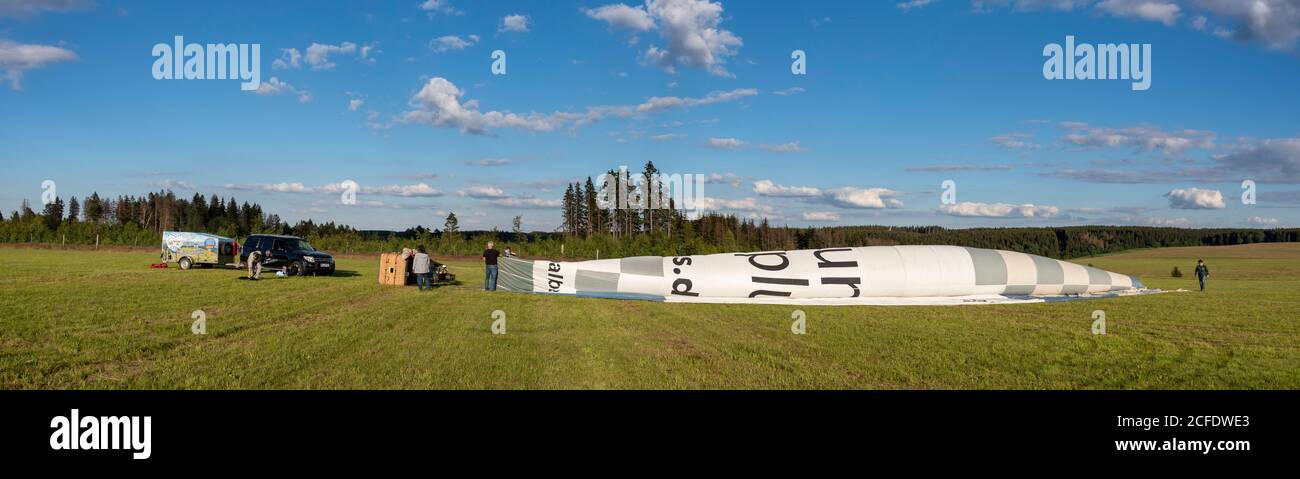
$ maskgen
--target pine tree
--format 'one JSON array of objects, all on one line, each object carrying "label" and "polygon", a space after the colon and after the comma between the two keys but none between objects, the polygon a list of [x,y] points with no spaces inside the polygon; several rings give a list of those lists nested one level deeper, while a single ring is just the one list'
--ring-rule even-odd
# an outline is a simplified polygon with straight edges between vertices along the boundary
[{"label": "pine tree", "polygon": [[56,196],[54,201],[47,203],[43,211],[44,220],[47,227],[51,230],[56,230],[64,218],[64,203],[62,199]]},{"label": "pine tree", "polygon": [[444,232],[445,234],[449,233],[453,234],[459,232],[458,224],[458,220],[454,212],[449,212],[444,224]]},{"label": "pine tree", "polygon": [[587,216],[587,227],[586,236],[589,237],[599,231],[605,232],[605,225],[602,215],[602,211],[599,207],[597,200],[597,193],[593,183],[592,179],[589,175],[586,180],[583,202],[584,200]]},{"label": "pine tree", "polygon": [[87,221],[95,222],[97,223],[103,220],[105,215],[103,200],[99,196],[96,191],[90,196],[85,199],[84,215]]},{"label": "pine tree", "polygon": [[70,200],[68,204],[68,213],[67,220],[70,222],[74,222],[78,221],[80,214],[81,207],[77,198],[74,195]]}]

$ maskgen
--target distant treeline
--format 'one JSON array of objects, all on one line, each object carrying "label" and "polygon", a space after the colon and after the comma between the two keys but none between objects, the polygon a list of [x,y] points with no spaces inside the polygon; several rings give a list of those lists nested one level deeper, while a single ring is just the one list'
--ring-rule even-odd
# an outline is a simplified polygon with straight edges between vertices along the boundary
[{"label": "distant treeline", "polygon": [[[253,233],[287,234],[307,238],[316,248],[337,253],[375,253],[423,245],[436,255],[478,255],[487,241],[496,241],[499,249],[508,247],[523,256],[558,258],[603,258],[645,255],[676,255],[882,245],[937,244],[1002,249],[1067,259],[1141,248],[1300,241],[1300,229],[1191,229],[1156,227],[1102,226],[948,229],[936,226],[906,227],[873,226],[799,227],[771,226],[767,220],[754,221],[730,215],[706,214],[694,219],[675,209],[643,210],[590,208],[593,183],[571,185],[565,195],[563,232],[522,232],[518,216],[511,231],[460,231],[455,213],[450,213],[438,230],[419,226],[401,232],[363,231],[330,222],[319,224],[309,220],[290,225],[257,204],[197,194],[187,200],[167,191],[109,199],[93,194],[80,201],[56,199],[37,213],[24,201],[21,209],[0,217],[0,242],[49,244],[159,246],[163,230],[202,231],[239,239]],[[625,176],[619,186],[627,185]]]}]

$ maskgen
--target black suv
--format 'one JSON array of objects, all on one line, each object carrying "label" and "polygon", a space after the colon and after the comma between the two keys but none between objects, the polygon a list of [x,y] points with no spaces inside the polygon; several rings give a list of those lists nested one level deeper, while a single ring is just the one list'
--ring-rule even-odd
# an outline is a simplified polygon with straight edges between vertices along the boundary
[{"label": "black suv", "polygon": [[292,236],[270,235],[251,235],[245,240],[240,253],[241,263],[246,263],[250,252],[259,251],[269,252],[269,259],[263,264],[269,269],[279,269],[285,271],[287,275],[292,276],[311,274],[332,275],[336,267],[333,257],[327,253],[315,250],[308,242],[300,238]]}]

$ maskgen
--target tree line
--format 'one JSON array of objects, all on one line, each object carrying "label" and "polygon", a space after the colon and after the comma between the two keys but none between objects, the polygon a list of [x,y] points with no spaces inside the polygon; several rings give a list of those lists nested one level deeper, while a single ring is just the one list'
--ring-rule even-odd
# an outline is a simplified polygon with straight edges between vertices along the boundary
[{"label": "tree line", "polygon": [[[390,251],[422,245],[437,255],[477,255],[488,240],[525,256],[572,259],[607,258],[646,255],[679,255],[863,246],[937,244],[1010,250],[1063,259],[1084,257],[1138,248],[1239,244],[1300,241],[1300,229],[1190,229],[1163,227],[1110,226],[1035,227],[949,229],[937,226],[858,226],[802,227],[777,226],[764,219],[751,219],[709,212],[693,218],[667,197],[658,209],[645,199],[661,194],[662,190],[645,186],[658,177],[652,163],[647,163],[639,181],[633,181],[632,172],[610,170],[599,186],[592,179],[567,185],[561,204],[562,228],[553,232],[523,232],[520,216],[515,216],[512,231],[461,231],[455,212],[449,213],[439,229],[421,225],[402,231],[360,231],[346,225],[305,220],[290,225],[258,204],[199,194],[186,199],[166,190],[136,196],[101,197],[95,192],[81,200],[56,198],[37,212],[24,200],[21,209],[0,217],[0,242],[57,244],[158,246],[164,230],[201,231],[239,239],[255,233],[284,234],[307,238],[316,248],[339,253],[368,253]],[[635,199],[625,208],[610,208],[600,197],[602,191],[621,191]]]}]

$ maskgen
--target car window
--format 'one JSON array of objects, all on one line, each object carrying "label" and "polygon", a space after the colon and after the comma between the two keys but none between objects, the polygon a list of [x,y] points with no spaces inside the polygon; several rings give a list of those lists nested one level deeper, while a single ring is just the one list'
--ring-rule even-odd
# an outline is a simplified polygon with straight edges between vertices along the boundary
[{"label": "car window", "polygon": [[285,251],[285,241],[279,239],[274,240],[272,249],[275,251]]},{"label": "car window", "polygon": [[260,248],[260,244],[261,238],[256,237],[252,237],[247,240],[247,244],[245,244],[245,248],[249,251],[256,250]]}]

